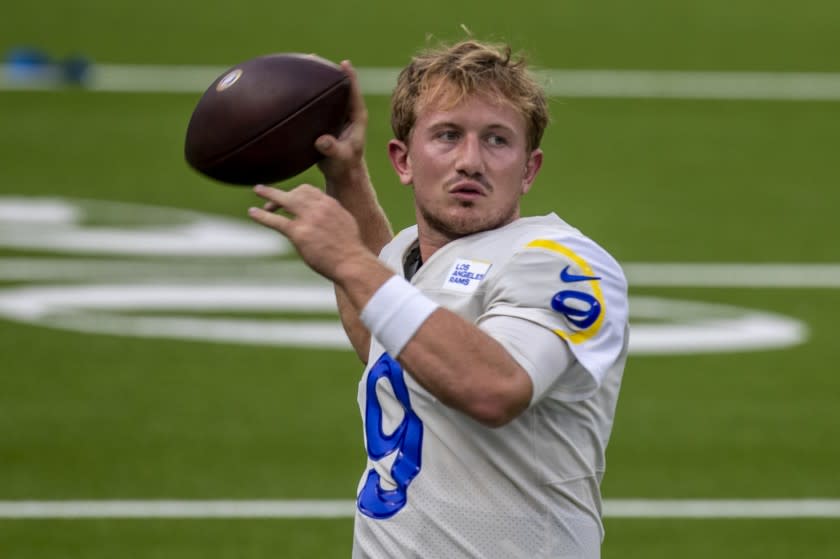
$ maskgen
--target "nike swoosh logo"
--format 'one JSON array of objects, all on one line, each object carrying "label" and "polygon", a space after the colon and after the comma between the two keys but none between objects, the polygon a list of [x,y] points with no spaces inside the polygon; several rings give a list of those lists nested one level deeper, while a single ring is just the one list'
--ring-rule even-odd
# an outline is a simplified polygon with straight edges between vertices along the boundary
[{"label": "nike swoosh logo", "polygon": [[575,282],[595,280],[599,280],[602,278],[594,276],[576,275],[569,272],[569,267],[568,265],[560,272],[560,279],[564,282],[568,283]]}]

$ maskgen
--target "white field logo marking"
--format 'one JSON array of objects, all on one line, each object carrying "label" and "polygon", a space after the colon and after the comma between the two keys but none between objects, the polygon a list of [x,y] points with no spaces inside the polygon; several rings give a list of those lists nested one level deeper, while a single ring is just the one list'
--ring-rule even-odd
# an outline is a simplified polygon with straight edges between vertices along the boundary
[{"label": "white field logo marking", "polygon": [[[178,209],[108,201],[50,198],[0,197],[0,247],[27,250],[40,250],[52,252],[145,256],[181,256],[232,257],[243,258],[283,254],[290,250],[287,241],[277,234],[243,221]],[[177,269],[177,263],[173,263],[173,270]]]},{"label": "white field logo marking", "polygon": [[[286,254],[290,246],[277,234],[247,222],[174,209],[99,201],[0,197],[0,247],[57,252],[130,256],[143,255],[145,259],[81,259],[76,263],[67,258],[0,258],[0,280],[29,281],[27,285],[0,289],[0,318],[81,332],[259,345],[350,349],[338,319],[280,320],[265,313],[289,312],[322,314],[336,312],[332,286],[296,262],[264,262],[265,257]],[[804,342],[808,334],[802,321],[774,313],[731,306],[651,297],[631,298],[631,352],[637,354],[682,354],[784,348]],[[243,313],[242,318],[202,316],[206,312]]]}]

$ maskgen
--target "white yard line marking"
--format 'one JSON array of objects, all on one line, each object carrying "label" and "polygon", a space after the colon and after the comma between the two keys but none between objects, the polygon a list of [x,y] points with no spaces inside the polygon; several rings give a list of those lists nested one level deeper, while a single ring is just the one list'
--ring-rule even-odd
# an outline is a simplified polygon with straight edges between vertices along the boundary
[{"label": "white yard line marking", "polygon": [[649,98],[717,99],[814,101],[819,100],[840,100],[840,74],[822,73],[704,72],[612,70],[546,70],[542,75],[547,81],[547,90],[550,95],[564,97]]},{"label": "white yard line marking", "polygon": [[604,501],[604,517],[619,518],[840,518],[840,499],[835,499],[727,500],[663,500],[616,499]]},{"label": "white yard line marking", "polygon": [[631,287],[684,287],[761,288],[840,288],[840,264],[830,263],[654,263],[633,262],[622,264]]},{"label": "white yard line marking", "polygon": [[155,501],[122,500],[118,501],[0,501],[0,518],[341,518],[352,517],[355,509],[355,502],[338,500],[234,501],[194,501],[161,500]]},{"label": "white yard line marking", "polygon": [[[722,99],[810,101],[840,101],[840,73],[754,72],[695,72],[673,71],[621,70],[608,69],[590,70],[549,69],[537,72],[545,84],[548,95],[563,97]],[[219,76],[229,68],[220,66],[128,65],[98,64],[94,66],[86,86],[92,91],[168,93],[201,93]],[[390,95],[399,72],[398,68],[374,68],[357,68],[363,91],[369,95]],[[0,64],[0,90],[40,90],[55,89],[56,83],[53,79],[33,80],[13,79],[7,67]]]},{"label": "white yard line marking", "polygon": [[[173,500],[143,501],[139,500],[91,501],[0,501],[0,518],[13,519],[153,518],[348,518],[354,515],[356,502],[349,500],[289,500],[229,501]],[[611,499],[604,502],[604,517],[612,518],[840,518],[840,499],[726,500],[671,500]]]}]

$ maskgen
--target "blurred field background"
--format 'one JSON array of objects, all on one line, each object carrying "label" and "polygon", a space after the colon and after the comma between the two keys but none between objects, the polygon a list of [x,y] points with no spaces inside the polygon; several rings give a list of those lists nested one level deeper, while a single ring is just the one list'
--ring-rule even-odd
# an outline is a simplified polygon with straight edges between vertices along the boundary
[{"label": "blurred field background", "polygon": [[[87,333],[9,318],[0,320],[0,501],[352,499],[365,462],[356,390],[361,367],[348,350]],[[510,41],[542,69],[840,73],[840,5],[833,1],[569,1],[399,4],[391,2],[296,4],[260,1],[146,2],[137,5],[83,0],[8,5],[0,22],[0,55],[19,45],[36,46],[59,58],[79,53],[100,64],[226,66],[268,52],[314,52],[334,60],[349,58],[360,68],[401,67],[429,38],[462,39],[461,23],[482,39]],[[840,265],[840,166],[840,101],[737,100],[568,97],[552,99],[552,125],[545,136],[546,165],[524,204],[525,214],[556,212],[608,248],[630,270],[634,263],[732,263],[800,265],[803,283],[817,274],[813,265]],[[840,499],[840,350],[834,338],[840,295],[836,287],[708,287],[632,282],[630,295],[720,304],[782,315],[804,324],[808,339],[791,347],[756,351],[632,356],[626,372],[603,488],[606,499]],[[95,200],[165,207],[160,223],[190,219],[187,209],[249,227],[244,211],[256,201],[248,190],[216,185],[188,170],[182,155],[184,130],[199,93],[105,93],[72,87],[52,91],[0,91],[0,201],[51,198],[92,207],[83,225],[93,231],[137,230],[156,224],[157,216],[79,200]],[[107,557],[349,557],[352,519],[0,519],[0,558]],[[62,233],[36,247],[6,242],[27,216],[0,212],[0,302],[24,301],[31,289],[165,282],[181,285],[323,283],[299,269],[292,254],[229,256],[126,254],[50,249]],[[837,557],[839,518],[608,518],[604,558]],[[387,96],[370,94],[369,166],[381,199],[397,229],[412,223],[411,200],[387,164],[385,145],[390,137]],[[288,320],[335,319],[330,310],[192,309],[193,318]],[[127,313],[173,317],[184,311],[134,308]],[[59,305],[54,326],[81,318],[64,316]],[[318,183],[318,174],[309,171],[298,180]]]}]

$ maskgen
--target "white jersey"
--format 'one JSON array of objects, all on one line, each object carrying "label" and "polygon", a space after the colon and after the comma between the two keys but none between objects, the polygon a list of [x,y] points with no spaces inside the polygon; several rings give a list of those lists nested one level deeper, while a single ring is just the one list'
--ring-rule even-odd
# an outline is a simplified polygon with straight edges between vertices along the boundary
[{"label": "white jersey", "polygon": [[[493,316],[515,317],[547,328],[567,343],[576,361],[572,367],[560,370],[520,416],[501,428],[490,428],[437,401],[372,338],[368,365],[359,384],[358,399],[364,423],[368,462],[358,490],[353,558],[599,558],[602,536],[600,484],[605,467],[605,450],[610,434],[627,350],[628,308],[626,281],[619,265],[603,249],[553,214],[544,217],[522,218],[506,226],[455,240],[436,251],[410,281],[436,302],[479,326]],[[383,250],[379,258],[401,276],[405,255],[418,242],[416,225],[399,233]],[[527,347],[510,352],[526,369]]]}]

